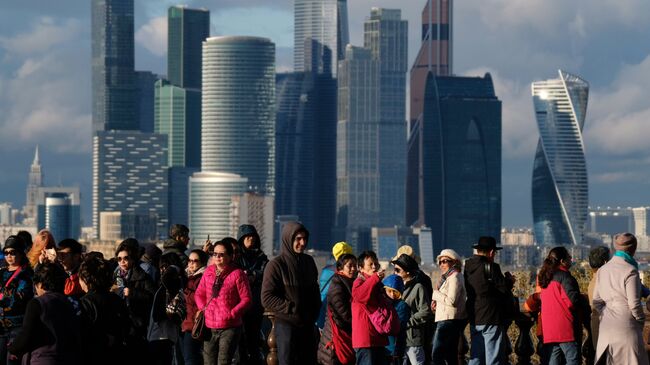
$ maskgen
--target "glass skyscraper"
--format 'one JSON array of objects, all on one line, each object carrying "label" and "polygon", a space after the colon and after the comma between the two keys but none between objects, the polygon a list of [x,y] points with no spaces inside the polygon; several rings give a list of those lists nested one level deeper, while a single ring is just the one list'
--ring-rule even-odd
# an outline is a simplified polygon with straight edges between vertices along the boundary
[{"label": "glass skyscraper", "polygon": [[194,9],[183,6],[173,6],[168,9],[168,34],[167,77],[170,83],[179,87],[194,89],[201,89],[202,70],[201,66],[202,58],[202,42],[209,37],[210,29],[210,14],[208,10],[204,9]]},{"label": "glass skyscraper", "polygon": [[[336,76],[336,68],[339,55],[349,40],[349,35],[347,29],[347,24],[339,26],[339,21],[347,20],[347,5],[345,0],[297,0],[294,3],[294,71],[299,72],[306,70],[306,60],[310,58],[308,48],[315,48],[311,43],[318,43],[317,55],[311,58],[314,63],[319,64],[317,68]],[[339,33],[343,39],[339,40]]]},{"label": "glass skyscraper", "polygon": [[92,0],[92,101],[92,118],[93,132],[116,129],[121,130],[135,130],[139,129],[136,111],[136,91],[134,69],[134,0]]},{"label": "glass skyscraper", "polygon": [[226,172],[240,175],[247,178],[252,190],[272,195],[274,191],[275,165],[275,44],[266,38],[238,36],[211,37],[204,42],[203,57],[202,139],[201,172]]},{"label": "glass skyscraper", "polygon": [[136,83],[136,109],[137,121],[140,131],[150,133],[154,132],[154,105],[155,95],[154,86],[159,77],[155,74],[149,71],[135,71]]},{"label": "glass skyscraper", "polygon": [[582,131],[586,115],[589,87],[588,83],[579,77],[560,70],[559,78],[532,83],[532,91],[535,114],[540,136],[534,162],[532,188],[532,200],[534,229],[537,242],[542,245],[581,244],[588,216],[588,180]]},{"label": "glass skyscraper", "polygon": [[45,224],[43,228],[49,229],[52,234],[58,242],[66,238],[78,239],[80,236],[80,211],[77,198],[77,204],[73,205],[73,198],[68,196],[53,196],[45,198]]},{"label": "glass skyscraper", "polygon": [[365,48],[347,46],[345,60],[339,62],[338,89],[337,162],[337,227],[350,229],[377,227],[390,227],[403,224],[404,218],[406,139],[405,102],[407,47],[407,22],[402,20],[400,10],[394,10],[373,8],[370,17],[365,24]]},{"label": "glass skyscraper", "polygon": [[[429,73],[425,90],[424,108],[417,137],[410,140],[409,152],[414,151],[419,152],[417,168],[409,171],[409,184],[416,185],[410,187],[408,196],[409,206],[416,209],[408,212],[406,224],[431,227],[433,252],[438,252],[443,248],[452,248],[467,258],[472,252],[472,243],[482,236],[500,237],[501,219],[501,103],[496,97],[490,75],[483,77],[442,77]],[[409,155],[409,160],[415,156]]]},{"label": "glass skyscraper", "polygon": [[151,217],[157,222],[158,236],[165,236],[168,231],[168,224],[167,137],[161,134],[145,133],[137,131],[115,131],[96,132],[93,142],[93,225],[95,232],[100,233],[99,220],[100,212],[120,212],[125,215]]}]

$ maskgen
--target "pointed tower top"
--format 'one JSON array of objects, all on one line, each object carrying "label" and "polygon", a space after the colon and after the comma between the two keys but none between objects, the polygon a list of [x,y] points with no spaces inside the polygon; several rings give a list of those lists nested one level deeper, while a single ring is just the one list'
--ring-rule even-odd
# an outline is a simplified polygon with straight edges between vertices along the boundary
[{"label": "pointed tower top", "polygon": [[39,150],[39,146],[37,145],[35,150],[35,154],[33,164],[31,165],[40,165]]}]

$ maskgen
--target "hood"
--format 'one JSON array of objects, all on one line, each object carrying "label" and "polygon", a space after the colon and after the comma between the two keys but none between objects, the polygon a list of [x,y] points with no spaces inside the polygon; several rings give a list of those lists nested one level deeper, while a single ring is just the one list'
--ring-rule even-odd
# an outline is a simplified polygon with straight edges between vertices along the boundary
[{"label": "hood", "polygon": [[246,224],[240,225],[237,234],[237,240],[240,246],[243,250],[247,250],[244,246],[243,239],[245,236],[252,235],[253,237],[253,249],[258,250],[261,246],[260,237],[256,229],[253,225]]},{"label": "hood", "polygon": [[309,233],[305,226],[298,222],[294,221],[286,222],[283,227],[281,237],[282,241],[281,250],[281,254],[286,254],[297,255],[293,249],[293,240],[297,232],[302,231],[306,233],[307,244],[308,246]]},{"label": "hood", "polygon": [[166,249],[180,249],[182,253],[183,252],[185,251],[187,247],[181,242],[177,241],[173,239],[166,239],[163,244],[163,248]]},{"label": "hood", "polygon": [[476,272],[477,270],[481,270],[481,271],[485,270],[485,265],[488,261],[487,257],[476,255],[467,260],[465,263],[465,270],[468,274],[472,274]]}]

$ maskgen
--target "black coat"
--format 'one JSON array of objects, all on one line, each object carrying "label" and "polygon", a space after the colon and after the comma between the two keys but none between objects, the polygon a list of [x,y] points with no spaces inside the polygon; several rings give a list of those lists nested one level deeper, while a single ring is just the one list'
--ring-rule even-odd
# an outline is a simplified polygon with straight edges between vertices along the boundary
[{"label": "black coat", "polygon": [[[505,279],[498,264],[494,263],[489,263],[487,257],[476,255],[466,261],[464,275],[467,294],[467,302],[466,307],[470,323],[478,325],[496,325],[505,323],[507,311],[504,309],[508,303],[512,303],[512,296]],[[490,266],[489,272],[486,268],[487,264]],[[486,272],[492,274],[490,279]]]},{"label": "black coat", "polygon": [[129,295],[126,301],[133,328],[131,335],[140,338],[145,336],[147,331],[154,293],[156,289],[152,280],[140,267],[136,265],[132,268],[129,276],[126,281],[125,285],[129,290]]},{"label": "black coat", "polygon": [[331,280],[327,296],[327,302],[328,308],[332,313],[332,317],[338,328],[343,330],[351,335],[352,312],[351,314],[352,285],[354,280],[337,274],[334,274]]},{"label": "black coat", "polygon": [[118,295],[110,292],[90,292],[80,299],[81,315],[81,324],[83,363],[104,364],[120,363],[122,354],[125,350],[124,344],[129,331],[130,321],[127,307]]}]

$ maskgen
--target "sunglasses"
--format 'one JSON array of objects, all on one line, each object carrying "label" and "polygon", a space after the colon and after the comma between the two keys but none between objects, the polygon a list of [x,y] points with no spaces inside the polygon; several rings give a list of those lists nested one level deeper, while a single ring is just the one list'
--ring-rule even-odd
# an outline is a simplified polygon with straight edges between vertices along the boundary
[{"label": "sunglasses", "polygon": [[117,259],[118,262],[127,261],[129,260],[129,256],[118,256]]},{"label": "sunglasses", "polygon": [[454,262],[451,260],[445,259],[441,259],[443,260],[438,261],[438,265],[444,264],[448,264]]},{"label": "sunglasses", "polygon": [[229,255],[226,253],[216,253],[216,252],[211,255],[214,257],[225,257]]},{"label": "sunglasses", "polygon": [[190,259],[189,258],[188,263],[200,263],[200,260],[198,259]]},{"label": "sunglasses", "polygon": [[17,253],[15,250],[6,250],[8,251],[3,251],[4,255],[7,256],[13,256],[15,257]]}]

